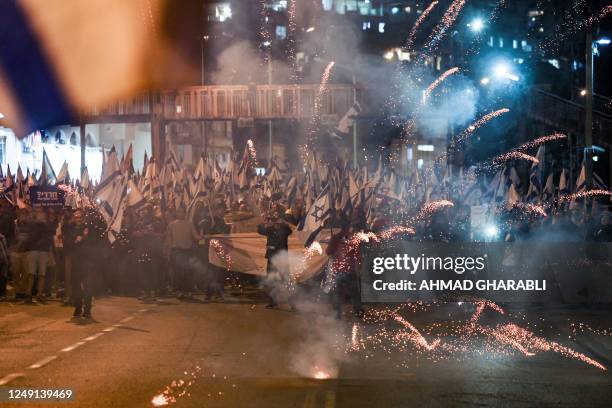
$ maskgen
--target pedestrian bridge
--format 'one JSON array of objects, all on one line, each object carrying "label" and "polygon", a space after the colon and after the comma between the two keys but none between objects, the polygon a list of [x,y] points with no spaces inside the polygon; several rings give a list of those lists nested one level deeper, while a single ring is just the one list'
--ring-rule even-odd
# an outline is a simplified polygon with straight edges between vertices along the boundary
[{"label": "pedestrian bridge", "polygon": [[[277,119],[286,119],[299,120],[312,118],[320,85],[217,85],[188,87],[140,95],[129,101],[122,101],[106,107],[94,107],[83,113],[87,123],[130,122],[143,122],[152,120],[153,115],[159,120],[175,121],[188,120],[235,120],[246,118],[270,120]],[[353,85],[331,84],[326,86],[326,92],[321,94],[318,109],[319,115],[344,115],[353,103],[355,97],[361,101],[362,89]]]}]

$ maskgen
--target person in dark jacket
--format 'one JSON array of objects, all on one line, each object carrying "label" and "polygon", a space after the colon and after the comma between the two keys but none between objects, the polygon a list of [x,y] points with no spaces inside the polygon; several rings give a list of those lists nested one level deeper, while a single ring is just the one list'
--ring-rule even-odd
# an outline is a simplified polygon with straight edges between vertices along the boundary
[{"label": "person in dark jacket", "polygon": [[[278,211],[274,211],[267,216],[264,224],[258,225],[258,233],[267,237],[265,258],[267,259],[267,275],[277,271],[275,264],[286,265],[286,262],[273,259],[277,256],[282,256],[288,252],[288,238],[292,231],[288,224],[281,218]],[[269,300],[266,308],[272,308],[277,306],[277,303],[273,296],[273,286],[269,282],[266,287]]]},{"label": "person in dark jacket", "polygon": [[72,285],[72,296],[75,309],[73,315],[74,319],[82,317],[91,318],[93,282],[93,269],[95,245],[95,233],[86,222],[83,212],[78,210],[73,213],[71,224],[66,227],[64,241],[71,250],[73,260],[71,281]]}]

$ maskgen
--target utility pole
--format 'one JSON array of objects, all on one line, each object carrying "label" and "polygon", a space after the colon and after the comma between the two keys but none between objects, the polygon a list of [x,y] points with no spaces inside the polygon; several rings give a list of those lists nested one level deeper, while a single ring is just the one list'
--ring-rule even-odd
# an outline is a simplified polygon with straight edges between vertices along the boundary
[{"label": "utility pole", "polygon": [[[353,123],[353,127],[352,132],[353,130],[353,169],[357,169],[358,165],[357,158],[357,118],[354,118]],[[353,70],[352,80],[353,88],[353,102],[355,106],[357,104],[356,85],[356,75]]]},{"label": "utility pole", "polygon": [[[587,27],[586,36],[586,65],[586,77],[585,86],[586,90],[585,99],[585,137],[584,156],[586,175],[586,189],[591,190],[593,185],[592,170],[592,164],[593,142],[592,138],[593,120],[593,94],[594,90],[593,79],[593,35],[591,27]],[[589,2],[587,2],[587,18],[591,17],[591,12]]]},{"label": "utility pole", "polygon": [[[270,104],[269,108],[270,108],[269,112],[270,118],[268,122],[269,138],[269,166],[271,166],[273,157],[273,123],[271,117],[272,114],[271,109],[274,104],[272,99],[274,96],[272,92],[271,86],[268,92],[268,101]],[[268,85],[271,85],[272,85],[272,65],[271,52],[268,61]]]}]

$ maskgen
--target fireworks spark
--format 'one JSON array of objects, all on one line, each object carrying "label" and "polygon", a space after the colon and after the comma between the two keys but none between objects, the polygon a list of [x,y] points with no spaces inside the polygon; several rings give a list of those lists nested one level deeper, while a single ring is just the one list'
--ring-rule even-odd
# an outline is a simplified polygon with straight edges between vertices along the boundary
[{"label": "fireworks spark", "polygon": [[523,152],[532,149],[541,145],[548,142],[558,140],[567,139],[567,135],[558,132],[547,136],[543,136],[521,145],[514,150]]},{"label": "fireworks spark", "polygon": [[332,61],[326,67],[322,75],[320,84],[316,95],[314,101],[313,114],[311,124],[309,145],[313,141],[318,130],[319,129],[322,100],[323,96],[327,89],[327,85],[329,81],[333,67],[334,67],[335,63],[336,62]]},{"label": "fireworks spark", "polygon": [[571,194],[562,195],[557,199],[561,203],[569,201],[573,201],[579,199],[590,198],[600,196],[612,196],[612,191],[600,189],[595,189],[593,190],[583,191]]},{"label": "fireworks spark", "polygon": [[249,162],[254,166],[256,164],[257,160],[257,154],[256,150],[254,146],[254,142],[250,139],[248,139],[247,142],[247,149],[249,158]]},{"label": "fireworks spark", "polygon": [[424,98],[425,100],[429,98],[429,97],[433,91],[435,89],[445,80],[450,76],[456,73],[460,70],[457,66],[446,71],[437,79],[431,84],[428,86],[424,92]]},{"label": "fireworks spark", "polygon": [[[440,23],[436,26],[426,42],[425,50],[429,52],[433,51],[446,32],[453,24],[462,10],[466,3],[466,0],[454,0],[449,7],[441,19]],[[426,53],[423,53],[423,58],[426,57]]]},{"label": "fireworks spark", "polygon": [[415,218],[417,221],[429,218],[434,214],[442,209],[449,207],[453,207],[454,203],[448,200],[437,200],[439,201],[434,201],[427,204],[421,209]]},{"label": "fireworks spark", "polygon": [[510,110],[506,108],[502,108],[500,109],[489,113],[485,115],[475,122],[466,128],[463,132],[459,134],[455,141],[451,143],[452,145],[463,142],[467,138],[472,134],[478,129],[493,119],[498,117],[504,114],[509,112]]},{"label": "fireworks spark", "polygon": [[422,24],[436,5],[439,4],[437,0],[431,3],[423,12],[416,21],[414,25],[409,34],[406,45],[406,49],[409,51],[411,50],[415,40],[417,32]]},{"label": "fireworks spark", "polygon": [[539,164],[539,160],[535,157],[518,151],[513,151],[500,155],[496,157],[491,161],[494,166],[498,166],[502,165],[508,161],[513,160],[524,160],[529,161],[535,164]]}]

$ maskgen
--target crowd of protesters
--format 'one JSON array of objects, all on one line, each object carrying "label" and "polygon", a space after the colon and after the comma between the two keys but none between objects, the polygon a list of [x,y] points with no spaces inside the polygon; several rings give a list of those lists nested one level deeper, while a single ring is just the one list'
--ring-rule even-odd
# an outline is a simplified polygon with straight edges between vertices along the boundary
[{"label": "crowd of protesters", "polygon": [[[162,208],[160,204],[149,203],[139,208],[127,208],[120,237],[111,244],[106,235],[106,224],[94,208],[81,209],[32,207],[15,208],[6,200],[0,200],[0,297],[6,297],[7,283],[12,283],[15,298],[28,303],[45,303],[51,295],[74,307],[74,317],[91,316],[92,296],[111,294],[138,296],[143,302],[159,296],[173,295],[188,300],[196,289],[204,293],[206,299],[222,300],[227,271],[208,262],[210,239],[216,234],[256,232],[267,237],[266,259],[287,251],[288,236],[307,213],[301,200],[295,200],[290,207],[279,192],[269,199],[264,196],[258,203],[241,200],[228,206],[226,198],[221,196],[211,200],[209,206],[200,206],[189,213],[183,208]],[[325,250],[331,264],[339,261],[347,271],[337,276],[332,291],[326,289],[326,276],[320,278],[322,291],[330,294],[332,303],[339,315],[342,291],[350,296],[355,314],[362,313],[354,267],[346,262],[346,243],[352,233],[359,231],[377,232],[411,221],[416,233],[405,238],[412,240],[442,242],[467,242],[475,239],[471,226],[470,207],[458,205],[444,208],[417,222],[395,202],[382,199],[370,226],[360,208],[353,209],[350,216],[331,214],[327,225],[336,229]],[[595,219],[587,220],[585,211],[568,211],[547,217],[531,218],[508,210],[500,216],[499,230],[493,240],[513,242],[535,240],[612,242],[612,228],[609,212],[604,212]],[[270,308],[278,305],[272,290],[264,283]],[[274,266],[268,261],[268,273],[273,272]]]}]

